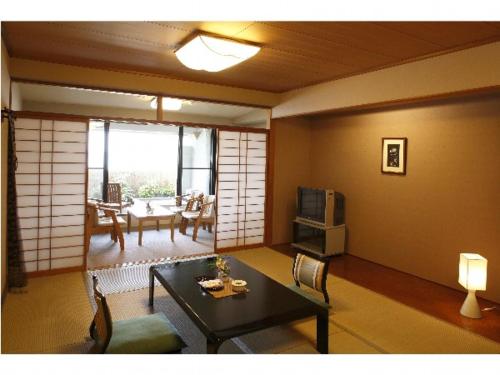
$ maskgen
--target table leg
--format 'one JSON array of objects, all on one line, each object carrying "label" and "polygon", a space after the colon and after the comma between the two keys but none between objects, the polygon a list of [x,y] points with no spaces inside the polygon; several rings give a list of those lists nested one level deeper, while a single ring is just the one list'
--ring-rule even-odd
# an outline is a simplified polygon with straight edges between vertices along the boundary
[{"label": "table leg", "polygon": [[130,234],[131,222],[131,217],[130,213],[127,213],[127,233]]},{"label": "table leg", "polygon": [[217,354],[219,348],[222,343],[223,342],[213,342],[209,339],[207,339],[207,354]]},{"label": "table leg", "polygon": [[143,225],[142,220],[139,220],[138,225],[138,245],[141,246],[142,246],[143,227]]},{"label": "table leg", "polygon": [[154,300],[154,276],[153,272],[152,267],[150,267],[149,272],[149,306],[153,306]]},{"label": "table leg", "polygon": [[174,237],[175,229],[174,224],[175,226],[175,215],[172,219],[171,217],[170,223],[171,239],[172,243],[174,241]]},{"label": "table leg", "polygon": [[160,229],[160,221],[158,220],[156,220],[156,228],[158,232]]},{"label": "table leg", "polygon": [[317,351],[322,354],[328,354],[328,338],[329,334],[328,330],[328,310],[324,309],[327,311],[317,314]]}]

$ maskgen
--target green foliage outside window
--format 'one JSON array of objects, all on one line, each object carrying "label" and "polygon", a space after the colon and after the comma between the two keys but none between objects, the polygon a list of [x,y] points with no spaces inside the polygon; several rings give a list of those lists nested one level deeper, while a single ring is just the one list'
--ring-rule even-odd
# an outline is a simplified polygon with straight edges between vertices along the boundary
[{"label": "green foliage outside window", "polygon": [[142,185],[138,190],[138,197],[142,198],[165,197],[170,197],[175,195],[175,190],[172,184],[167,184],[162,185],[154,184]]}]

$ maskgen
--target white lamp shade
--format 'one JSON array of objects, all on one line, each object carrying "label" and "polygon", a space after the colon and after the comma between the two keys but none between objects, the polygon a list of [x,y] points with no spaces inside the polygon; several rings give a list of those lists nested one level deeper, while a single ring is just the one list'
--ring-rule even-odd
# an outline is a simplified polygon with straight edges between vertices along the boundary
[{"label": "white lamp shade", "polygon": [[[175,98],[163,97],[162,100],[162,106],[163,110],[177,111],[181,109],[183,104],[183,100]],[[155,96],[151,102],[151,108],[156,109],[157,107],[157,99]]]},{"label": "white lamp shade", "polygon": [[203,35],[198,35],[175,52],[176,56],[182,64],[191,69],[198,70],[204,70],[210,72],[217,72],[223,70],[240,63],[253,56],[260,50],[260,47],[235,41]]},{"label": "white lamp shade", "polygon": [[486,290],[487,276],[487,259],[478,254],[470,253],[460,253],[459,274],[459,283],[468,290]]}]

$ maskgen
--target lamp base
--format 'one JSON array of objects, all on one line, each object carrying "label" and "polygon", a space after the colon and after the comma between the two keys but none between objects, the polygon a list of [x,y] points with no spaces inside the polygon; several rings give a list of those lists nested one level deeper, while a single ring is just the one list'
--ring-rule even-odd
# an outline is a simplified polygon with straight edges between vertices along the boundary
[{"label": "lamp base", "polygon": [[469,290],[466,298],[460,310],[461,315],[471,318],[473,318],[477,319],[482,317],[480,309],[476,298],[475,291],[473,290]]}]

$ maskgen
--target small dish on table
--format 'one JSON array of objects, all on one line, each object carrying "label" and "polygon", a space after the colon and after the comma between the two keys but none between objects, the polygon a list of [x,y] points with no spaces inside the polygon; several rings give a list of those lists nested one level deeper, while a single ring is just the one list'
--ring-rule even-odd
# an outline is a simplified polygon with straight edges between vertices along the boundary
[{"label": "small dish on table", "polygon": [[224,285],[221,279],[209,276],[197,276],[199,277],[195,277],[196,282],[200,285],[201,288],[207,291],[218,291],[224,289]]},{"label": "small dish on table", "polygon": [[233,291],[239,293],[248,291],[247,290],[246,285],[247,287],[247,282],[244,280],[232,280],[231,284],[232,288]]}]

